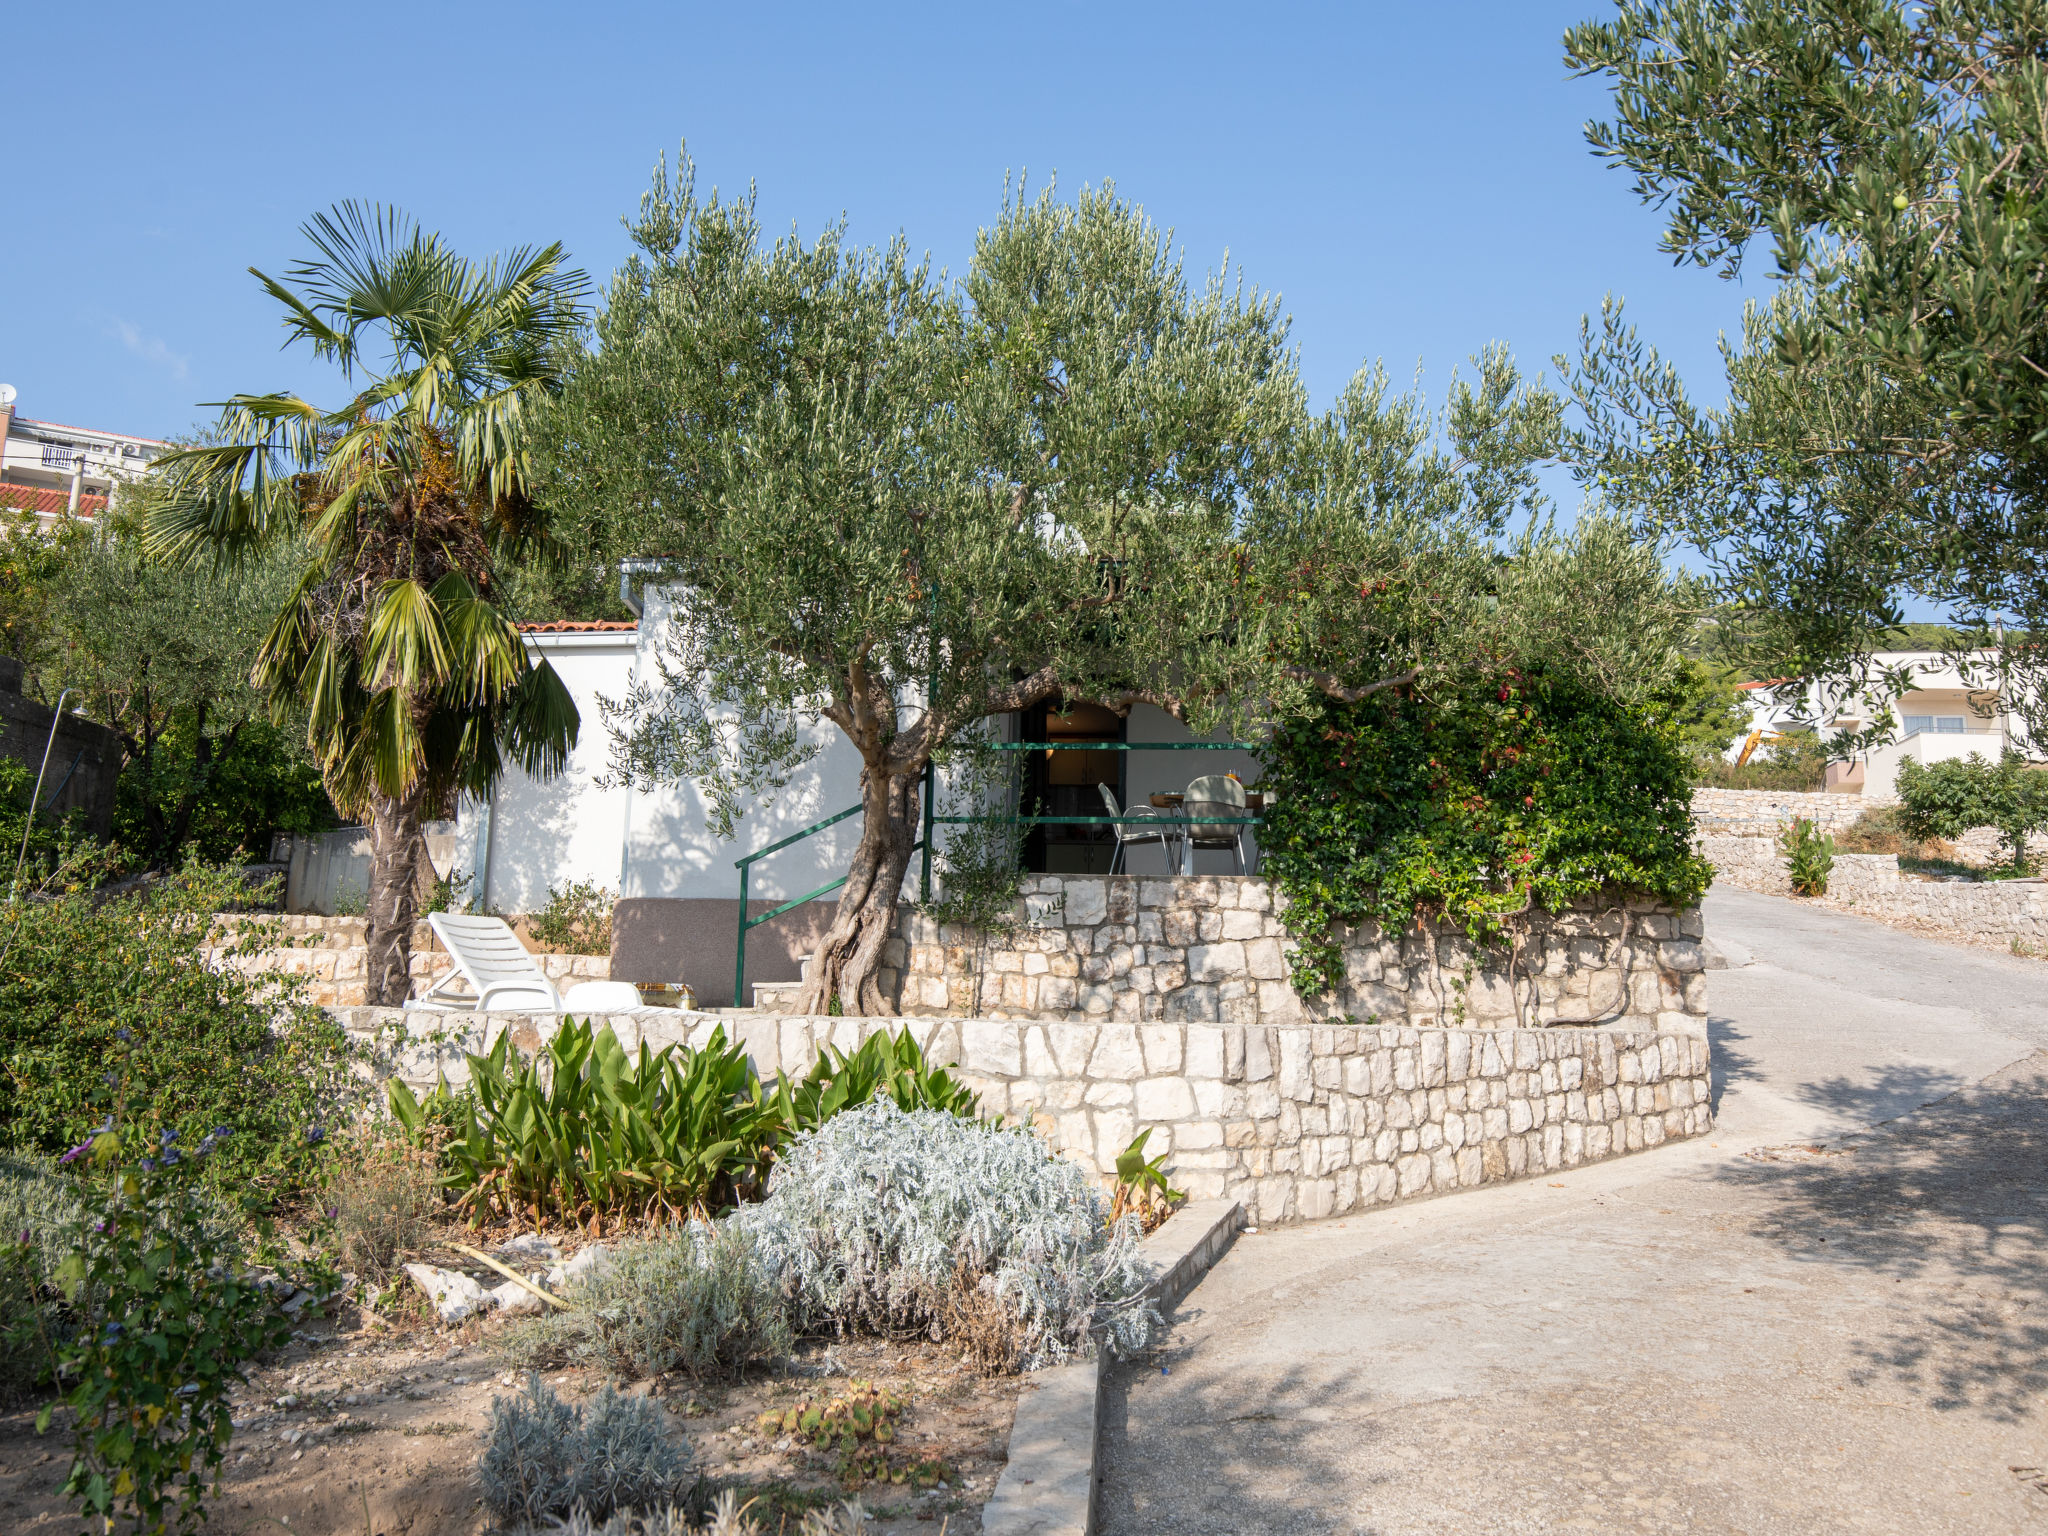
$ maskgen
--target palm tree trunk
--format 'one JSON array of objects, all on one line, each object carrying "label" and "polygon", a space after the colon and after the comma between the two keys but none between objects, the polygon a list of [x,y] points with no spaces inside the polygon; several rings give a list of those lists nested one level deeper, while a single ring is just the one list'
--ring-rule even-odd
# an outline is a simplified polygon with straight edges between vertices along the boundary
[{"label": "palm tree trunk", "polygon": [[835,995],[846,1015],[885,1015],[895,1012],[895,1001],[882,992],[877,975],[883,947],[893,933],[896,907],[919,831],[922,768],[915,772],[884,775],[870,768],[863,785],[864,819],[862,838],[851,865],[831,929],[819,944],[797,1006],[799,1014],[826,1014]]},{"label": "palm tree trunk", "polygon": [[417,789],[406,797],[374,797],[371,808],[372,861],[368,907],[365,1000],[371,1006],[398,1007],[410,994],[410,940],[419,909],[418,861],[424,845],[420,819],[426,795]]}]

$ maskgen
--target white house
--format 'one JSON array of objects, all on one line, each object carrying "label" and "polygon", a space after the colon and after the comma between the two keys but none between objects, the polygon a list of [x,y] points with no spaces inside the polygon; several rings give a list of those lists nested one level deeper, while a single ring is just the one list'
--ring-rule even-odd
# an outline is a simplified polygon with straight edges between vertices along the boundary
[{"label": "white house", "polygon": [[[715,835],[704,797],[694,785],[656,790],[630,789],[609,781],[613,740],[604,701],[623,699],[637,680],[659,676],[654,657],[666,623],[666,599],[652,590],[641,623],[561,623],[529,627],[527,644],[555,667],[578,706],[582,728],[565,773],[546,781],[512,768],[487,802],[465,799],[458,809],[454,867],[471,876],[470,895],[491,909],[512,913],[537,910],[554,890],[582,880],[616,891],[614,974],[635,981],[688,981],[707,1004],[730,1001],[741,882],[736,862],[859,803],[860,760],[849,742],[828,722],[812,728],[819,752],[769,804],[749,806],[730,841]],[[1249,783],[1258,769],[1245,750],[1191,750],[1020,753],[1020,775],[1032,775],[1052,815],[1092,815],[1104,810],[1097,784],[1106,782],[1126,808],[1205,774],[1235,773]],[[859,840],[857,815],[768,855],[750,866],[747,890],[750,917],[805,897],[843,876]],[[1189,743],[1192,734],[1164,712],[1142,704],[1124,721],[1101,709],[1008,718],[1006,740],[1114,741],[1130,746]],[[790,980],[828,922],[837,896],[829,893],[748,934],[748,982]],[[1107,871],[1113,848],[1106,828],[1046,827],[1026,845],[1026,867],[1047,872]],[[1122,866],[1140,874],[1169,872],[1161,844],[1127,848]],[[1237,867],[1232,852],[1196,850],[1196,873],[1224,873]],[[906,892],[915,897],[915,866]]]},{"label": "white house", "polygon": [[18,415],[15,389],[0,383],[0,503],[34,511],[45,526],[66,515],[90,518],[104,510],[114,485],[139,478],[152,460],[171,446],[163,441],[104,429],[80,427]]},{"label": "white house", "polygon": [[[1828,768],[1828,789],[1878,799],[1893,799],[1899,765],[1908,759],[1924,764],[1978,754],[1995,761],[2008,746],[2028,750],[2023,722],[2006,707],[1997,690],[1973,685],[1983,679],[1966,677],[1953,659],[1937,651],[1892,651],[1875,653],[1876,666],[1911,671],[1913,686],[1891,703],[1895,727],[1892,740]],[[1810,685],[1801,698],[1783,702],[1772,696],[1770,683],[1746,685],[1752,701],[1752,729],[1770,732],[1819,731],[1830,737],[1863,729],[1874,712],[1868,703],[1852,698],[1847,684]],[[1990,653],[1979,653],[1988,668]]]}]

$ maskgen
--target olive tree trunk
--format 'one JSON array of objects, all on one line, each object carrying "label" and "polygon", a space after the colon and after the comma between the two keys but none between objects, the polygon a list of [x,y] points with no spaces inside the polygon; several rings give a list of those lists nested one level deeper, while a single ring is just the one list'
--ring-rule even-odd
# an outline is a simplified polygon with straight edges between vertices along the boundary
[{"label": "olive tree trunk", "polygon": [[883,949],[894,930],[895,912],[920,829],[922,767],[888,774],[871,766],[863,778],[864,829],[830,928],[816,950],[796,1010],[803,1015],[828,1014],[835,995],[844,1014],[873,1015],[894,1013],[896,1000],[883,994],[878,977]]},{"label": "olive tree trunk", "polygon": [[411,986],[410,941],[420,908],[420,864],[425,852],[422,817],[426,796],[422,790],[403,797],[375,797],[371,807],[372,860],[367,915],[367,970],[364,999],[371,1006],[398,1007],[408,998]]}]

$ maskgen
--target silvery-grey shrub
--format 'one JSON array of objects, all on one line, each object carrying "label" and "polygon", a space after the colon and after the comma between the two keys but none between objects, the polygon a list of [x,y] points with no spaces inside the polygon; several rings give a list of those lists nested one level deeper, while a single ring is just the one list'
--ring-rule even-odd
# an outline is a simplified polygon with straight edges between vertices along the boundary
[{"label": "silvery-grey shrub", "polygon": [[579,1509],[600,1520],[621,1509],[656,1507],[673,1500],[687,1483],[687,1444],[668,1438],[663,1410],[650,1399],[620,1396],[607,1385],[586,1411],[566,1404],[534,1374],[521,1396],[493,1399],[491,1422],[477,1470],[486,1506],[501,1524],[516,1529],[567,1516]]},{"label": "silvery-grey shrub", "polygon": [[[710,1516],[702,1526],[692,1524],[684,1511],[673,1506],[632,1513],[622,1512],[600,1521],[579,1510],[551,1528],[556,1536],[768,1536],[748,1506],[741,1506],[739,1493],[729,1489],[718,1494]],[[776,1531],[791,1536],[861,1536],[866,1518],[858,1502],[846,1502],[831,1510],[806,1510],[796,1531],[788,1533],[785,1521]]]},{"label": "silvery-grey shrub", "polygon": [[837,1116],[785,1149],[763,1200],[727,1218],[781,1282],[799,1328],[942,1336],[950,1297],[963,1281],[993,1294],[1009,1318],[1017,1364],[1030,1370],[1088,1353],[1098,1339],[1119,1356],[1146,1346],[1159,1318],[1144,1294],[1149,1276],[1138,1254],[1139,1228],[1133,1219],[1109,1225],[1102,1193],[1081,1167],[1055,1155],[1027,1128],[994,1126],[931,1110],[906,1112],[882,1098]]},{"label": "silvery-grey shrub", "polygon": [[569,1362],[597,1365],[629,1379],[679,1369],[699,1378],[743,1373],[747,1367],[786,1356],[794,1342],[786,1304],[747,1234],[727,1224],[711,1227],[695,1222],[673,1235],[625,1244],[616,1250],[610,1264],[574,1282],[565,1295],[572,1309],[528,1323],[510,1335],[502,1348],[523,1365],[547,1367]]}]

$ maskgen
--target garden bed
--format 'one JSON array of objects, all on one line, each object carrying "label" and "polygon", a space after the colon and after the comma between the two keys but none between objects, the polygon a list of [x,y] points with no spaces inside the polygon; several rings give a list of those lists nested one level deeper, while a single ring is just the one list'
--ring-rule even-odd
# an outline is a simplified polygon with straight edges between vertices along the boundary
[{"label": "garden bed", "polygon": [[[310,1324],[274,1362],[255,1370],[235,1405],[237,1432],[209,1529],[224,1536],[275,1535],[283,1525],[300,1536],[469,1536],[493,1529],[479,1502],[474,1468],[494,1398],[517,1392],[524,1379],[493,1348],[509,1328],[507,1320],[473,1321],[451,1330],[397,1327],[349,1307],[338,1320]],[[1020,1378],[984,1376],[952,1350],[927,1343],[862,1340],[805,1343],[783,1367],[739,1383],[698,1383],[674,1374],[635,1386],[665,1403],[708,1492],[735,1487],[773,1530],[782,1514],[853,1497],[876,1517],[866,1529],[890,1536],[945,1527],[950,1536],[972,1536],[1004,1461]],[[841,1455],[758,1429],[761,1414],[849,1393],[859,1381],[906,1398],[889,1455],[907,1474],[901,1485],[841,1480]],[[73,1532],[78,1518],[61,1494],[69,1448],[61,1424],[37,1438],[31,1410],[0,1416],[0,1528],[11,1532]],[[607,1378],[597,1369],[548,1371],[546,1380],[571,1404],[597,1392]]]}]

